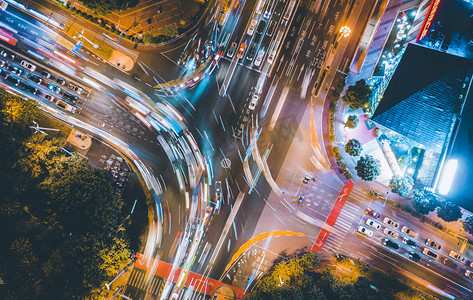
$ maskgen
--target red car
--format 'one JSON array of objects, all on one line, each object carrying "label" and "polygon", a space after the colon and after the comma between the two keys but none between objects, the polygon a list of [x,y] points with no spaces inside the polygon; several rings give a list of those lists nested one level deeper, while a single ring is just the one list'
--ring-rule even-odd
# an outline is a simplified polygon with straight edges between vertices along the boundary
[{"label": "red car", "polygon": [[240,47],[238,51],[237,56],[238,58],[242,58],[244,55],[247,45],[244,43],[243,42],[240,46]]},{"label": "red car", "polygon": [[208,222],[210,218],[213,211],[213,207],[209,206],[209,208],[208,206],[204,214],[204,222]]},{"label": "red car", "polygon": [[380,216],[380,214],[369,208],[365,210],[365,214],[366,214],[374,218],[379,218]]}]

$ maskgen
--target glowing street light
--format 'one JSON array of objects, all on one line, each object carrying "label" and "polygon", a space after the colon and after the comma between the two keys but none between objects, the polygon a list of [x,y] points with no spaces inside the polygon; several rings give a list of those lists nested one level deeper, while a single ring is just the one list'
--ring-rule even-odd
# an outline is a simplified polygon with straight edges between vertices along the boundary
[{"label": "glowing street light", "polygon": [[341,35],[340,36],[338,40],[338,41],[343,37],[347,37],[351,34],[351,30],[348,26],[344,26],[339,30],[341,31],[339,31]]}]

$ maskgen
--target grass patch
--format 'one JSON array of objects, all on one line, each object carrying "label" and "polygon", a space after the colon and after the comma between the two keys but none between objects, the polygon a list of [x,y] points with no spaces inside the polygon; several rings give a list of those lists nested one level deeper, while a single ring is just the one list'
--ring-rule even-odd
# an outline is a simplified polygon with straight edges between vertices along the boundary
[{"label": "grass patch", "polygon": [[[84,32],[83,36],[87,39],[82,38],[81,40],[86,48],[100,56],[106,60],[109,60],[111,57],[114,49],[101,41],[97,39],[92,35],[85,32]],[[79,28],[74,26],[70,26],[67,30],[67,33],[72,36],[76,36],[82,32]],[[96,44],[100,47],[97,50],[92,43]],[[85,40],[88,39],[89,41]]]},{"label": "grass patch", "polygon": [[41,127],[58,129],[62,131],[57,132],[55,131],[44,131],[51,137],[57,138],[66,141],[67,138],[72,130],[72,128],[64,123],[52,117],[50,117],[42,113],[41,113],[39,118],[36,121],[39,125]]}]

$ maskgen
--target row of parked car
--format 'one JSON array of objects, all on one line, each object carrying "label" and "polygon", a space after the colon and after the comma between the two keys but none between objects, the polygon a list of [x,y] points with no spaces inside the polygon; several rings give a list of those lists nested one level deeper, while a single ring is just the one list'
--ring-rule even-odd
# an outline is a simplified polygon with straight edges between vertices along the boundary
[{"label": "row of parked car", "polygon": [[[398,250],[401,246],[392,240],[398,239],[399,235],[395,230],[400,228],[399,223],[386,216],[382,222],[387,225],[383,230],[384,234],[388,235],[391,239],[386,238],[382,240],[384,245],[394,250]],[[431,259],[438,260],[440,256],[436,251],[440,250],[443,247],[438,243],[431,239],[426,239],[424,243],[427,247],[424,247],[421,252]],[[402,242],[415,250],[418,246],[416,242],[411,239],[418,239],[418,233],[406,226],[402,226],[401,231],[410,237],[402,237]],[[366,215],[370,217],[365,222],[366,225],[376,230],[382,230],[381,224],[373,220],[380,218],[380,214],[369,208],[365,212]],[[455,261],[464,264],[467,260],[454,250],[449,252],[449,257]],[[373,231],[362,225],[357,228],[357,232],[369,236],[373,236]],[[421,261],[421,256],[413,251],[409,251],[409,257],[413,260],[417,262]],[[447,266],[454,269],[458,267],[456,263],[446,258],[442,262]],[[473,278],[473,272],[466,270],[465,276]],[[473,269],[473,261],[469,264]]]}]

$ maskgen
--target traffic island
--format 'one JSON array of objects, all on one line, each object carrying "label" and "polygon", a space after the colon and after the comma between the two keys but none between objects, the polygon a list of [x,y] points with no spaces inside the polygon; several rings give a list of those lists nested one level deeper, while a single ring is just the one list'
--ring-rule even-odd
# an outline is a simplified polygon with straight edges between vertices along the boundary
[{"label": "traffic island", "polygon": [[79,131],[75,129],[72,129],[66,141],[68,145],[72,146],[73,150],[85,156],[90,148],[92,144],[92,139],[89,135]]}]

